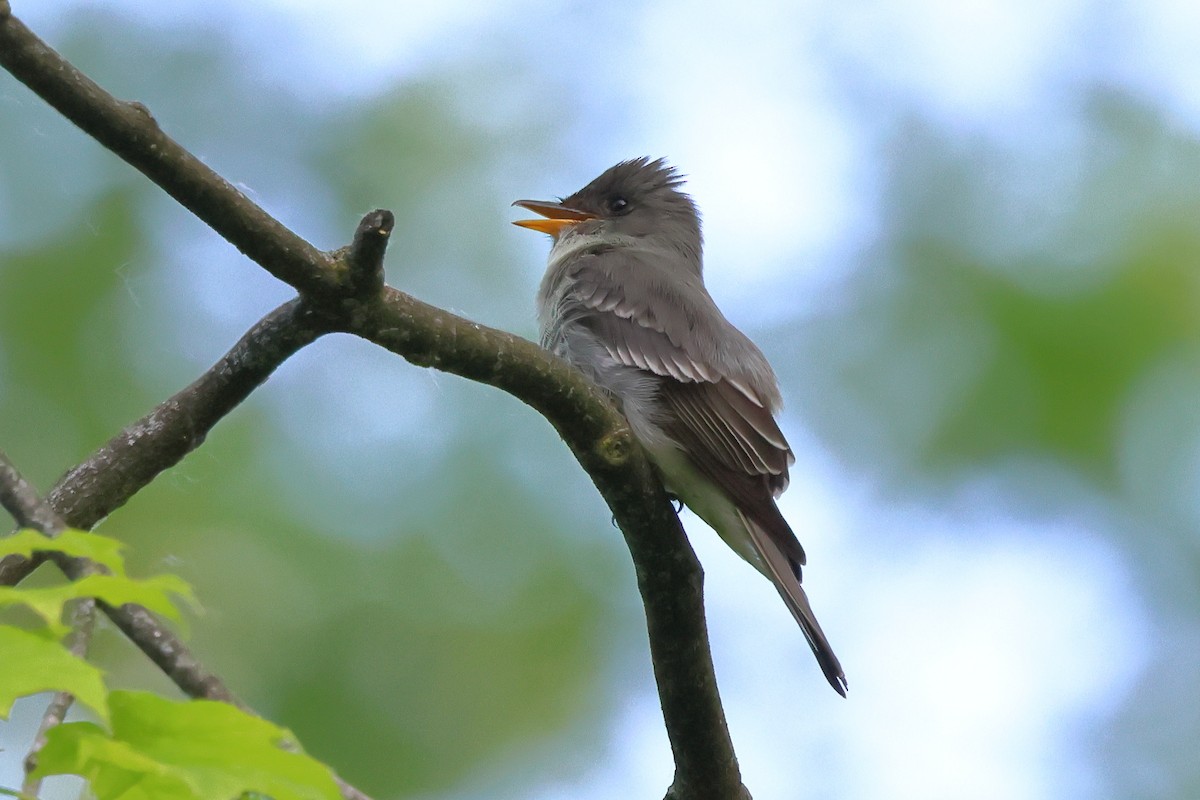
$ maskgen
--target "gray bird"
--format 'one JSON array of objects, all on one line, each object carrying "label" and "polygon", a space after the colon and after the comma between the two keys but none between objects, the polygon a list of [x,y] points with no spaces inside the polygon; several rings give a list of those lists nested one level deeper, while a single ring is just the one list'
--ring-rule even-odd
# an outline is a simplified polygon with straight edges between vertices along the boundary
[{"label": "gray bird", "polygon": [[725,318],[706,290],[702,275],[702,239],[698,212],[691,198],[679,190],[683,179],[662,160],[640,158],[616,164],[573,195],[556,202],[520,200],[513,203],[545,217],[513,223],[554,237],[548,265],[537,296],[542,346],[568,361],[611,395],[662,474],[667,489],[710,525],[736,553],[771,580],[801,627],[828,682],[844,697],[847,685],[843,670],[815,617],[800,580],[806,554],[774,502],[786,487],[794,456],[773,416],[782,402],[775,374],[759,348]]}]

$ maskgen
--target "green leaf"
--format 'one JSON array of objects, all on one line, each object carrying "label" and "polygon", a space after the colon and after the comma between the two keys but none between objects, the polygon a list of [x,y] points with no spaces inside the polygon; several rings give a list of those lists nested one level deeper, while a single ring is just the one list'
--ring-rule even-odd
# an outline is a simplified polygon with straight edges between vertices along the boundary
[{"label": "green leaf", "polygon": [[74,774],[87,777],[98,800],[140,800],[146,798],[217,800],[255,792],[280,800],[336,800],[341,796],[328,768],[300,751],[289,731],[226,704],[210,701],[173,702],[148,693],[114,692],[109,696],[112,713],[112,736],[108,736],[98,727],[84,723],[63,724],[51,730],[35,775]]},{"label": "green leaf", "polygon": [[67,529],[54,538],[50,538],[33,529],[24,529],[10,536],[0,539],[0,558],[9,555],[19,555],[29,558],[36,552],[60,552],[68,556],[88,559],[104,567],[114,575],[125,575],[124,562],[121,552],[124,546],[120,541],[92,533],[88,533],[77,529]]},{"label": "green leaf", "polygon": [[136,603],[176,621],[182,621],[180,611],[169,595],[177,595],[196,608],[196,601],[190,587],[178,576],[167,574],[144,579],[135,579],[120,575],[104,575],[98,574],[85,577],[78,581],[55,586],[32,589],[20,587],[0,587],[0,606],[24,605],[34,611],[46,624],[53,635],[61,637],[69,631],[69,626],[62,622],[64,604],[74,599],[94,597],[114,606]]},{"label": "green leaf", "polygon": [[94,597],[114,606],[135,603],[175,621],[183,622],[178,605],[171,598],[171,594],[183,600],[194,610],[199,610],[200,606],[189,584],[177,575],[167,573],[143,579],[136,579],[112,575],[90,575],[74,583],[79,597]]},{"label": "green leaf", "polygon": [[101,670],[73,655],[60,644],[32,633],[7,626],[0,626],[0,704],[0,718],[6,718],[13,703],[17,698],[47,691],[68,691],[94,711],[103,721],[108,719],[107,691],[103,683]]},{"label": "green leaf", "polygon": [[100,727],[91,723],[80,722],[61,724],[48,731],[46,744],[39,753],[34,777],[61,774],[81,775],[89,782],[93,794],[100,800],[115,798],[122,800],[203,800],[186,780],[168,767],[141,753],[129,743],[112,738]]}]

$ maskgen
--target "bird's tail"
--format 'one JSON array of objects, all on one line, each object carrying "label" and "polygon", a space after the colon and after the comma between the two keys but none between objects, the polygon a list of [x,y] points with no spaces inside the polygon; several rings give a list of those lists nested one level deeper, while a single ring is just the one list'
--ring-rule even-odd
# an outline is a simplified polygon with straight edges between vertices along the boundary
[{"label": "bird's tail", "polygon": [[819,624],[815,616],[808,598],[801,585],[797,566],[793,565],[764,529],[739,510],[738,513],[760,557],[765,570],[801,628],[828,682],[841,696],[846,697],[847,682],[841,665]]}]

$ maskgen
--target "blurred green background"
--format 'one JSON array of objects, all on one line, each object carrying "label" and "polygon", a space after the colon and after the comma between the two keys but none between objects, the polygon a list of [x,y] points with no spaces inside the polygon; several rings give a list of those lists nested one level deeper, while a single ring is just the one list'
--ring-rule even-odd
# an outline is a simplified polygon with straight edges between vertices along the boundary
[{"label": "blurred green background", "polygon": [[[1200,701],[1193,688],[1200,651],[1200,123],[1200,15],[1180,4],[817,3],[542,5],[523,3],[319,7],[303,4],[110,3],[15,3],[14,12],[117,97],[143,101],[168,132],[311,242],[327,249],[345,244],[362,212],[385,206],[399,219],[387,265],[391,284],[475,320],[534,337],[533,297],[547,243],[508,225],[513,198],[566,195],[620,158],[665,155],[681,168],[706,218],[709,286],[729,316],[761,344],[780,372],[798,464],[783,506],[809,552],[813,601],[848,670],[850,700],[832,697],[774,592],[686,517],[707,572],[714,652],[736,744],[754,797],[1031,798],[1200,797]],[[547,424],[515,400],[338,336],[308,347],[214,431],[205,445],[105,522],[142,572],[173,570],[192,582],[208,611],[192,625],[195,650],[257,710],[296,731],[309,750],[378,798],[661,796],[671,777],[628,556],[596,493]],[[6,75],[0,75],[0,447],[41,487],[199,373],[289,292]],[[104,634],[96,652],[117,685],[170,689],[120,637]],[[12,785],[40,707],[26,701],[0,730],[0,785]],[[77,795],[70,780],[48,785],[47,798]]]}]

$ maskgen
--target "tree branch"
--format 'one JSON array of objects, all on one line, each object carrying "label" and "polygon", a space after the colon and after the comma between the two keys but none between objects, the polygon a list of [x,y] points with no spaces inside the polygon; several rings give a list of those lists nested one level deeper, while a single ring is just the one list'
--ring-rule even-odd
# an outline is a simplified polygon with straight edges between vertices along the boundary
[{"label": "tree branch", "polygon": [[[324,318],[295,299],[277,308],[247,332],[237,344],[200,378],[112,438],[85,462],[68,472],[51,491],[46,501],[30,509],[29,498],[37,495],[4,458],[0,466],[17,487],[10,491],[22,501],[20,523],[53,536],[67,524],[87,530],[120,506],[163,471],[177,464],[183,457],[201,444],[214,424],[249,395],[289,356],[330,329]],[[114,608],[100,603],[101,610],[188,695],[240,704],[233,693],[192,655],[185,645],[144,608],[130,605]],[[0,563],[0,583],[11,585],[26,577],[43,559],[9,558]],[[60,567],[74,580],[82,576],[87,563],[61,558]]]},{"label": "tree branch", "polygon": [[653,667],[676,769],[668,798],[750,798],[741,778],[718,691],[705,622],[703,602],[703,572],[656,473],[621,413],[579,372],[527,340],[470,321],[421,302],[387,286],[380,299],[355,316],[347,330],[380,345],[421,366],[433,367],[502,389],[534,408],[551,422],[595,484],[611,510],[631,552],[646,616]]},{"label": "tree branch", "polygon": [[12,15],[6,1],[0,8],[0,64],[69,120],[141,172],[275,277],[308,292],[318,293],[340,283],[340,273],[320,251],[280,223],[162,131],[144,104],[118,101],[49,47]]},{"label": "tree branch", "polygon": [[290,356],[331,329],[324,316],[295,299],[276,308],[259,321],[219,360],[198,379],[119,433],[84,462],[64,474],[46,497],[52,508],[74,526],[87,530],[124,503],[165,469],[172,467],[203,442],[214,425],[238,405]]},{"label": "tree branch", "polygon": [[[296,299],[275,309],[254,326],[200,378],[121,431],[85,461],[64,474],[46,497],[49,507],[73,527],[88,530],[112,512],[163,471],[177,464],[183,457],[201,444],[215,423],[237,406],[289,356],[331,329],[324,315],[315,313]],[[13,557],[0,561],[0,585],[14,585],[32,571],[40,561]]]},{"label": "tree branch", "polygon": [[3,451],[0,451],[0,505],[12,516],[19,526],[37,529],[50,536],[57,535],[66,527],[58,516],[39,497],[35,488],[22,476]]},{"label": "tree branch", "polygon": [[[268,271],[298,289],[318,320],[375,342],[421,366],[433,367],[498,387],[540,411],[559,432],[608,503],[631,551],[646,612],[655,674],[677,771],[668,796],[675,798],[746,797],[718,695],[703,615],[702,572],[654,471],[621,415],[583,376],[528,342],[422,303],[375,280],[371,236],[340,252],[324,255],[276,221],[162,133],[143,107],[119,102],[87,79],[10,15],[0,1],[0,62],[56,109],[145,174]],[[178,459],[199,441],[180,451],[158,427],[146,426],[137,430],[145,449],[122,448],[119,436],[109,443],[111,457],[91,460],[64,478],[51,496],[55,508],[68,509],[67,519],[94,522],[126,499],[164,467],[138,464],[159,448],[167,448]],[[108,479],[101,471],[129,469],[143,477],[134,480]]]}]

